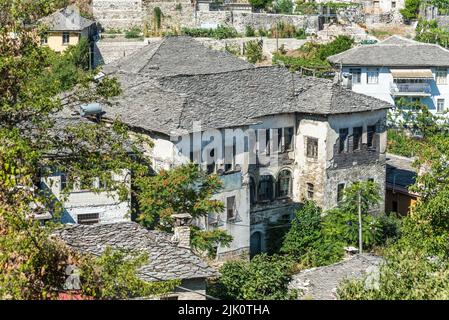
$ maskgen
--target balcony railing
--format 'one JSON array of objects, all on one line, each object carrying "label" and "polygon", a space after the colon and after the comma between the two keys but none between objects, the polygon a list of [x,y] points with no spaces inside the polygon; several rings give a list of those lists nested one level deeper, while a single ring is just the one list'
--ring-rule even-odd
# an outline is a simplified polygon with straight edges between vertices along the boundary
[{"label": "balcony railing", "polygon": [[430,84],[428,83],[391,83],[390,87],[391,93],[392,95],[401,96],[401,95],[406,96],[429,96],[431,95],[431,91]]}]

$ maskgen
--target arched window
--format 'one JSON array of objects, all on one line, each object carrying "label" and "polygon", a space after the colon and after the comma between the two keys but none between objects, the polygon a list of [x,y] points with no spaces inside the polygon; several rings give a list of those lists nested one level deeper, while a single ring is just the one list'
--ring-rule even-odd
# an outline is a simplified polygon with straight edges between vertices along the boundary
[{"label": "arched window", "polygon": [[251,258],[256,255],[262,252],[262,233],[259,231],[257,231],[252,234],[251,233],[250,242],[250,256]]},{"label": "arched window", "polygon": [[255,181],[253,177],[250,177],[250,203],[253,204],[256,202],[256,186]]},{"label": "arched window", "polygon": [[273,200],[273,186],[274,180],[272,176],[270,175],[264,175],[260,176],[258,188],[258,193],[257,197],[258,201],[268,201]]},{"label": "arched window", "polygon": [[281,170],[278,176],[277,185],[277,196],[280,198],[286,197],[290,197],[292,192],[292,183],[291,172],[288,170]]}]

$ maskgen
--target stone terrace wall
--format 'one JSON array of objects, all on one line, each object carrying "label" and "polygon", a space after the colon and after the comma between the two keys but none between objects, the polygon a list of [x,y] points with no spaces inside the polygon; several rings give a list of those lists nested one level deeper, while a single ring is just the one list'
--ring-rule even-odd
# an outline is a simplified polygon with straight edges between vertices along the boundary
[{"label": "stone terrace wall", "polygon": [[179,30],[183,27],[195,27],[195,8],[190,1],[182,0],[143,0],[143,6],[142,4],[144,21],[149,26],[147,27],[152,28],[154,24],[153,12],[156,7],[160,8],[162,12],[162,31],[172,31]]},{"label": "stone terrace wall", "polygon": [[196,26],[201,27],[202,25],[219,24],[233,27],[240,33],[245,33],[245,26],[252,26],[255,30],[260,29],[269,29],[278,22],[281,21],[291,24],[298,28],[305,28],[312,32],[318,31],[318,16],[288,15],[276,14],[254,13],[223,11],[198,11],[196,14]]},{"label": "stone terrace wall", "polygon": [[134,26],[142,27],[142,0],[92,0],[92,11],[95,18],[105,30],[114,29],[127,30]]}]

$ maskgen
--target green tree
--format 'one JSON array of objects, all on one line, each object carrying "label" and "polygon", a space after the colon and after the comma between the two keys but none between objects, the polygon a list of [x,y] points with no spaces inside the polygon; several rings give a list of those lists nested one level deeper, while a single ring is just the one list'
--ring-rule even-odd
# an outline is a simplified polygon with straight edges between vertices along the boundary
[{"label": "green tree", "polygon": [[121,250],[112,250],[109,246],[99,257],[93,258],[84,258],[80,264],[80,278],[82,285],[82,290],[84,295],[98,299],[126,299],[140,297],[147,297],[164,295],[174,291],[176,286],[181,284],[179,280],[175,280],[160,282],[148,282],[141,280],[138,276],[138,269],[144,265],[148,260],[148,255]]},{"label": "green tree", "polygon": [[278,13],[287,14],[292,14],[293,10],[293,1],[291,0],[276,0],[273,4],[273,8],[274,12]]},{"label": "green tree", "polygon": [[[65,107],[93,101],[107,103],[109,98],[121,92],[116,79],[106,77],[99,82],[92,81],[96,72],[83,70],[76,49],[71,49],[68,54],[58,57],[38,44],[40,30],[25,28],[24,23],[33,22],[57,9],[58,1],[47,0],[37,1],[19,1],[0,0],[0,74],[0,138],[2,142],[0,148],[0,298],[21,299],[44,299],[53,297],[63,284],[65,266],[70,263],[71,255],[63,245],[50,238],[53,223],[42,227],[32,216],[49,212],[57,216],[61,206],[55,206],[53,198],[39,192],[36,187],[39,177],[51,173],[47,168],[65,172],[74,177],[92,177],[104,175],[111,184],[111,189],[126,189],[114,184],[110,172],[120,173],[123,168],[132,168],[139,175],[134,159],[140,157],[137,146],[130,142],[130,148],[135,154],[135,158],[130,157],[129,150],[124,148],[123,142],[129,140],[126,128],[117,121],[111,127],[103,124],[61,124],[56,121],[56,115]],[[75,66],[77,76],[69,81],[63,76],[49,76],[59,64],[59,59],[71,59]],[[72,88],[69,94],[61,96],[61,89]]]},{"label": "green tree", "polygon": [[372,209],[379,205],[380,195],[378,185],[371,181],[362,181],[360,182],[355,182],[346,187],[343,194],[343,198],[339,203],[337,208],[328,211],[324,220],[324,233],[331,238],[338,239],[348,245],[358,245],[359,235],[358,231],[359,227],[359,220],[358,216],[359,204],[359,196],[360,198],[360,207],[362,215],[362,240],[364,246],[370,248],[381,240],[382,234],[382,228],[379,219],[369,213]]},{"label": "green tree", "polygon": [[288,291],[288,285],[291,280],[290,270],[293,262],[277,256],[269,256],[265,254],[255,255],[251,262],[241,261],[234,261],[226,262],[220,269],[221,276],[216,285],[217,295],[224,299],[251,300],[276,300],[295,299],[297,293],[293,291]]},{"label": "green tree", "polygon": [[245,55],[247,59],[250,63],[256,63],[262,61],[263,57],[263,54],[262,45],[259,40],[252,40],[245,43]]},{"label": "green tree", "polygon": [[[199,170],[196,164],[191,163],[185,165],[179,166],[169,170],[161,170],[157,175],[151,176],[144,176],[137,178],[135,183],[137,188],[136,194],[139,207],[139,214],[138,219],[139,223],[148,228],[155,228],[167,231],[172,233],[174,221],[171,216],[176,213],[189,213],[194,219],[204,217],[211,213],[219,213],[223,211],[224,207],[222,202],[211,198],[222,188],[222,181],[215,175],[208,175],[203,171]],[[214,249],[218,244],[225,246],[229,245],[232,239],[224,230],[202,231],[192,226],[192,232],[191,245],[196,249],[202,251],[207,251],[208,255],[212,257],[217,253]]]},{"label": "green tree", "polygon": [[307,201],[302,208],[297,211],[295,217],[292,222],[291,227],[284,239],[281,250],[282,253],[286,253],[298,257],[304,255],[312,245],[322,237],[321,228],[321,209],[315,205],[315,203],[311,201]]},{"label": "green tree", "polygon": [[249,1],[253,8],[258,9],[265,9],[269,7],[272,3],[273,0],[251,0]]},{"label": "green tree", "polygon": [[402,9],[400,9],[400,12],[405,20],[411,20],[416,19],[418,18],[420,3],[421,5],[421,0],[405,0],[405,7]]}]

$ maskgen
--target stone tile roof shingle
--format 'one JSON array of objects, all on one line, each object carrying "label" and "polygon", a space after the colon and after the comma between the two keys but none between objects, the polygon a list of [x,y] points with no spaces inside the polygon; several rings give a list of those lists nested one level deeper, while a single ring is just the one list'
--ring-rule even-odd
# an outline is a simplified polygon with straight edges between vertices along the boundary
[{"label": "stone tile roof shingle", "polygon": [[88,19],[81,16],[79,11],[77,7],[73,6],[69,6],[59,10],[52,14],[39,20],[40,23],[47,25],[50,31],[81,31],[95,23],[94,21]]},{"label": "stone tile roof shingle", "polygon": [[257,123],[262,116],[286,113],[299,113],[324,115],[371,111],[390,108],[390,104],[368,96],[352,92],[329,80],[310,77],[302,77],[280,67],[263,67],[218,73],[193,75],[180,75],[150,79],[140,75],[121,74],[120,80],[124,87],[122,95],[113,101],[113,106],[104,106],[104,116],[114,118],[119,116],[122,121],[131,126],[163,133],[168,135],[175,130],[183,130],[192,131],[194,121],[200,121],[203,128],[222,128],[239,126]]},{"label": "stone tile roof shingle", "polygon": [[74,225],[59,229],[55,231],[54,235],[63,240],[70,247],[81,252],[99,255],[108,247],[115,249],[133,250],[148,253],[149,257],[149,262],[139,269],[138,274],[141,279],[148,281],[179,279],[208,278],[217,276],[216,271],[188,249],[179,247],[172,243],[170,239],[170,234],[153,230],[148,230],[133,222],[118,223],[90,225]]},{"label": "stone tile roof shingle", "polygon": [[400,37],[395,35],[390,37],[383,41],[372,45],[362,45],[348,50],[339,54],[328,57],[328,61],[335,65],[367,66],[409,67],[449,67],[449,51],[436,44],[432,44],[424,43]]},{"label": "stone tile roof shingle", "polygon": [[104,66],[102,71],[106,74],[114,74],[121,73],[145,75],[149,77],[156,77],[178,75],[182,74],[186,75],[216,73],[238,70],[254,68],[253,65],[227,52],[209,49],[193,38],[184,36],[166,37],[159,41],[152,43],[129,55]]},{"label": "stone tile roof shingle", "polygon": [[387,154],[386,161],[386,179],[387,183],[393,187],[398,187],[407,188],[415,184],[417,175],[417,169],[413,167],[414,158],[408,158],[392,154]]}]

